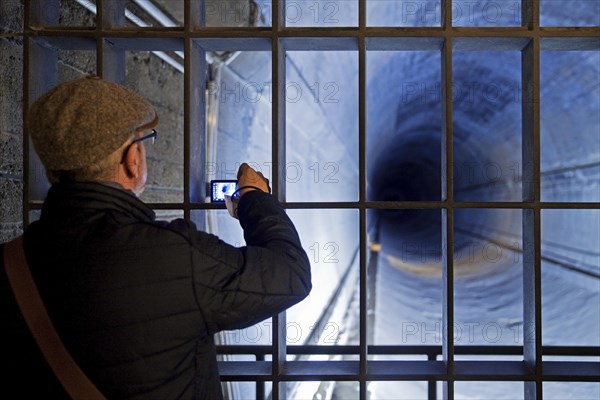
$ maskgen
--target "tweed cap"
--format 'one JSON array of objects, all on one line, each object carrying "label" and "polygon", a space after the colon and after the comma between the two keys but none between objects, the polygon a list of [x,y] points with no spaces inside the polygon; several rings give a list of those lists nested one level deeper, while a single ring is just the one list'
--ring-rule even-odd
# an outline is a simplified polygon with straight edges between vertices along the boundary
[{"label": "tweed cap", "polygon": [[46,168],[52,170],[73,170],[94,164],[106,158],[124,144],[136,130],[154,127],[158,122],[158,117],[154,108],[149,102],[128,88],[96,77],[86,77],[61,84],[42,96],[31,106],[28,118],[28,129],[37,153]]}]

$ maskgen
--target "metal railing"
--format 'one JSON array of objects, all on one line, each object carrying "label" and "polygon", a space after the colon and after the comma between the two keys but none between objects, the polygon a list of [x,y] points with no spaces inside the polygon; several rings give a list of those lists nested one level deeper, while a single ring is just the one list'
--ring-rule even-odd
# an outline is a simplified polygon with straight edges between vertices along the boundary
[{"label": "metal railing", "polygon": [[[372,359],[367,361],[366,373],[362,374],[360,370],[360,361],[287,361],[285,369],[276,377],[280,382],[321,380],[336,381],[428,381],[428,400],[437,400],[437,382],[452,379],[456,381],[522,381],[533,382],[539,379],[543,381],[564,381],[597,382],[600,371],[600,347],[556,346],[543,346],[542,351],[545,356],[562,356],[567,358],[563,361],[542,361],[542,373],[539,377],[523,360],[495,360],[494,356],[509,356],[522,357],[523,346],[455,346],[455,356],[480,356],[481,360],[455,361],[455,373],[450,377],[445,364],[440,359],[443,353],[441,346],[414,345],[398,346],[386,346],[372,345],[367,348]],[[222,381],[256,381],[256,400],[265,399],[265,382],[272,381],[272,361],[264,361],[273,355],[271,346],[217,346],[218,354],[245,355],[253,355],[256,361],[220,362],[219,367]],[[356,356],[360,350],[360,346],[333,346],[303,345],[305,346],[287,346],[287,355],[305,355]],[[426,358],[426,360],[407,360],[397,361],[384,359],[391,356],[411,356]],[[569,361],[567,357],[578,358],[578,361]],[[579,358],[591,359],[582,362]]]}]

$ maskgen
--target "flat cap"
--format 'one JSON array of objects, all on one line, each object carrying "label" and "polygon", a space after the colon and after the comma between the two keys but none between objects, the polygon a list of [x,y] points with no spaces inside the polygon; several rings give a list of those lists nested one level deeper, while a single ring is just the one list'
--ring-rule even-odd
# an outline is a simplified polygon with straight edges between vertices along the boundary
[{"label": "flat cap", "polygon": [[60,84],[34,102],[28,116],[28,129],[37,153],[46,168],[52,170],[73,170],[94,164],[106,158],[124,144],[136,130],[154,127],[158,122],[158,117],[154,108],[147,100],[124,86],[95,77],[87,77]]}]

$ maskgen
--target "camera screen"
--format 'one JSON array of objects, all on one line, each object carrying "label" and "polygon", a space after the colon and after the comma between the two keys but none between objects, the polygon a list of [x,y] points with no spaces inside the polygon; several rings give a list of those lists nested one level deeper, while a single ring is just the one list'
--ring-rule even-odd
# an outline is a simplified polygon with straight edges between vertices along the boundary
[{"label": "camera screen", "polygon": [[211,202],[224,202],[225,200],[224,195],[230,195],[236,190],[237,181],[233,180],[220,180],[218,181],[211,181]]}]

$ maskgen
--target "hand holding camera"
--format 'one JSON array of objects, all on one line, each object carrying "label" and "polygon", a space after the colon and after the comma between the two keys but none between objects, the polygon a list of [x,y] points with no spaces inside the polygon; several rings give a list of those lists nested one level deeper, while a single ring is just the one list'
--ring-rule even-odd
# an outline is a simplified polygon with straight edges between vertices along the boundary
[{"label": "hand holding camera", "polygon": [[270,188],[268,179],[264,177],[262,173],[257,171],[250,167],[247,163],[243,163],[240,167],[237,174],[238,182],[236,192],[238,193],[238,197],[242,197],[246,193],[253,190],[260,190],[269,194],[271,190]]},{"label": "hand holding camera", "polygon": [[237,212],[238,204],[242,196],[251,191],[258,190],[268,193],[271,191],[268,179],[264,177],[262,173],[257,171],[250,167],[247,163],[243,163],[239,168],[237,176],[238,179],[236,189],[232,194],[224,194],[224,200],[228,211],[231,216],[237,219]]}]

